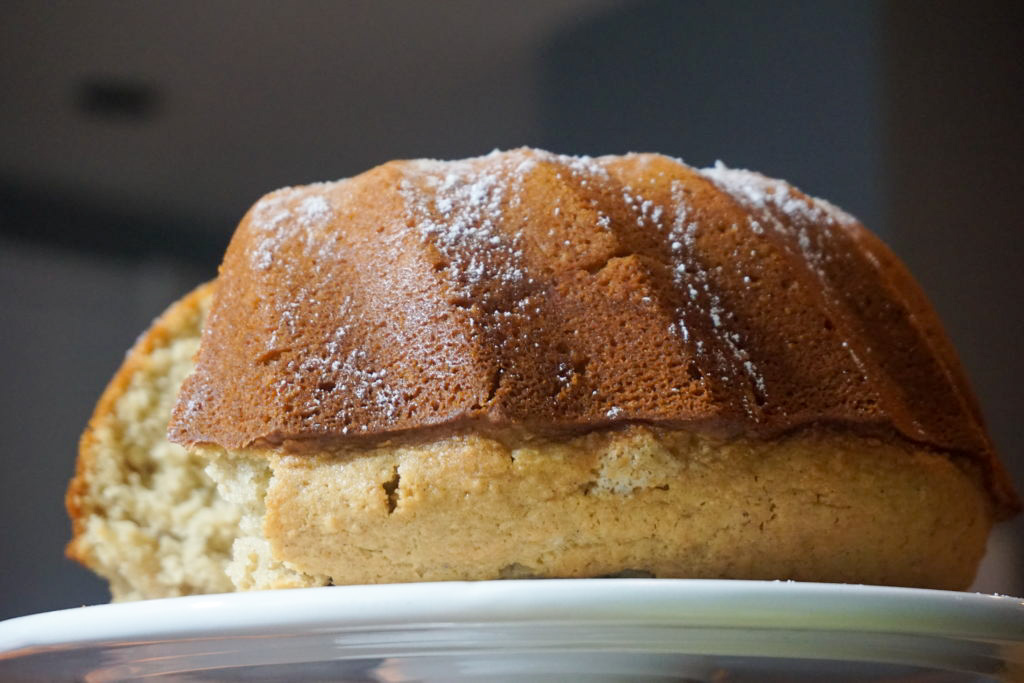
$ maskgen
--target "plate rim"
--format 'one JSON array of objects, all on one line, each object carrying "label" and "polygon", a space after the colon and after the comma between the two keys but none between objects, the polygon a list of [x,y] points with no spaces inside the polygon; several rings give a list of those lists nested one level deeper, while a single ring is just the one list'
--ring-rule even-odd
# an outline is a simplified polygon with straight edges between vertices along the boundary
[{"label": "plate rim", "polygon": [[406,628],[412,625],[494,623],[637,623],[698,628],[752,628],[779,630],[847,631],[937,636],[1024,643],[1024,599],[1001,595],[851,584],[703,579],[546,579],[336,586],[202,595],[78,607],[18,617],[0,622],[0,660],[19,656],[19,652],[86,647],[100,643],[202,638],[369,629]]}]

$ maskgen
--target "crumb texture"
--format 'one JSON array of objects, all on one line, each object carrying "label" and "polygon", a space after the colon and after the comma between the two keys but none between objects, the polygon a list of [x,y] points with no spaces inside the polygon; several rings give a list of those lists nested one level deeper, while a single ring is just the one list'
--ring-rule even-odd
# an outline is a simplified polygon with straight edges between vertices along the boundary
[{"label": "crumb texture", "polygon": [[325,576],[306,574],[275,558],[269,542],[263,534],[263,526],[266,514],[265,497],[272,475],[269,461],[264,458],[240,458],[214,453],[205,471],[217,483],[218,491],[224,499],[236,505],[242,514],[232,549],[232,556],[223,569],[236,591],[308,587],[327,585],[329,578]]},{"label": "crumb texture", "polygon": [[241,515],[237,506],[220,497],[212,480],[204,472],[205,461],[166,439],[167,422],[179,387],[192,368],[204,316],[210,300],[208,287],[203,287],[169,309],[137,343],[100,402],[81,443],[78,472],[68,491],[68,505],[75,533],[67,552],[109,580],[113,600],[165,597],[233,590],[225,571]]}]

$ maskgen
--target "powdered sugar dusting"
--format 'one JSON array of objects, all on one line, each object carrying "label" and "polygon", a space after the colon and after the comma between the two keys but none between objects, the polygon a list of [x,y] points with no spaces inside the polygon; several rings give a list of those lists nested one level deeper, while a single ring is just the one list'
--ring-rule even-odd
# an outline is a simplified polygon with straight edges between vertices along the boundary
[{"label": "powdered sugar dusting", "polygon": [[[307,427],[315,433],[329,429],[321,419],[322,402],[326,394],[336,391],[351,397],[355,403],[374,406],[379,415],[388,422],[392,422],[397,418],[402,396],[401,390],[390,384],[387,369],[372,369],[368,367],[368,353],[361,349],[353,349],[341,357],[337,356],[337,347],[328,343],[320,354],[306,357],[300,362],[293,360],[288,362],[285,368],[291,379],[286,375],[278,382],[277,391],[284,396],[303,376],[317,375],[323,377],[337,377],[339,382],[329,381],[321,382],[313,393],[305,398],[301,408]],[[349,433],[347,425],[344,433]]]},{"label": "powdered sugar dusting", "polygon": [[[547,207],[523,206],[524,189],[535,173],[551,174],[555,181],[580,187],[610,182],[610,175],[598,159],[557,155],[538,150],[515,150],[480,158],[446,162],[426,160],[404,164],[398,187],[405,206],[406,222],[424,243],[432,245],[443,259],[435,267],[443,290],[465,318],[487,354],[494,354],[494,364],[504,368],[505,359],[516,359],[526,354],[546,358],[549,341],[535,319],[546,314],[547,295],[537,289],[540,285],[527,275],[524,258],[525,238],[517,225],[536,220],[554,222],[546,236],[555,238],[558,225],[576,220],[561,194],[554,195]],[[556,362],[549,368],[553,401],[576,385],[574,365]],[[490,392],[492,399],[500,394],[505,381],[519,381],[499,373]],[[597,210],[597,228],[612,231],[611,217]],[[573,248],[568,232],[556,242],[568,250]]]},{"label": "powdered sugar dusting", "polygon": [[298,219],[303,226],[310,227],[320,226],[325,223],[331,216],[331,211],[330,206],[325,198],[319,195],[308,196],[301,200],[297,208],[297,215]]},{"label": "powdered sugar dusting", "polygon": [[[781,243],[784,249],[792,251],[795,244],[798,259],[807,265],[816,278],[818,287],[828,305],[835,310],[843,310],[843,305],[828,276],[826,268],[830,258],[825,247],[826,241],[837,239],[837,233],[859,223],[855,218],[827,201],[799,193],[786,183],[751,171],[728,168],[719,161],[713,168],[704,169],[700,172],[745,207],[755,212],[756,216],[748,220],[757,233],[766,225],[783,239]],[[845,339],[841,344],[864,377],[869,377],[866,365]],[[869,251],[864,251],[871,262],[877,267],[877,261]],[[779,213],[788,219],[780,221]]]},{"label": "powdered sugar dusting", "polygon": [[[671,191],[673,219],[667,229],[666,239],[674,263],[672,272],[675,288],[684,293],[691,304],[678,311],[678,325],[684,342],[689,340],[689,332],[685,324],[686,315],[701,314],[707,317],[711,324],[711,330],[715,337],[728,352],[728,357],[720,352],[713,356],[723,370],[720,378],[725,383],[731,383],[735,377],[746,375],[754,390],[755,396],[764,397],[766,382],[747,352],[742,346],[740,335],[731,328],[730,313],[726,311],[718,293],[712,289],[710,275],[693,255],[699,253],[697,239],[698,223],[691,218],[692,211],[687,202],[684,184],[677,180],[671,182]],[[746,411],[752,415],[756,414],[756,408],[744,399]],[[697,356],[703,354],[703,342],[697,341]]]},{"label": "powdered sugar dusting", "polygon": [[524,276],[518,242],[520,236],[503,234],[499,228],[504,205],[511,193],[505,174],[520,179],[533,168],[532,160],[505,158],[497,169],[492,162],[484,172],[478,159],[455,162],[422,161],[412,162],[398,187],[412,221],[423,240],[433,242],[446,259],[454,280],[464,287],[463,295],[468,296],[474,285],[489,279],[496,279],[509,283],[521,281]]},{"label": "powdered sugar dusting", "polygon": [[[463,285],[467,297],[475,285],[485,282],[495,282],[505,285],[523,283],[526,277],[522,259],[521,233],[500,230],[506,207],[520,207],[523,181],[541,163],[548,162],[560,165],[582,184],[594,179],[608,179],[608,172],[593,158],[556,155],[538,150],[504,152],[493,152],[486,157],[448,162],[421,160],[407,164],[399,189],[412,223],[425,241],[432,242],[447,260],[447,267],[452,280]],[[604,229],[610,229],[609,217],[599,214],[597,224]],[[562,216],[562,208],[556,204],[550,210],[553,217]]]},{"label": "powdered sugar dusting", "polygon": [[[757,212],[757,218],[749,219],[760,227],[765,223],[773,230],[784,238],[783,244],[788,250],[795,242],[802,260],[807,263],[815,274],[823,290],[836,301],[824,268],[827,257],[821,241],[829,239],[841,220],[855,222],[852,218],[829,204],[805,195],[795,195],[787,183],[750,171],[729,168],[718,161],[714,168],[704,169],[700,172],[748,208]],[[788,217],[789,221],[782,221],[776,216],[776,211]]]},{"label": "powdered sugar dusting", "polygon": [[328,198],[318,193],[328,186],[322,183],[302,188],[283,188],[261,199],[253,208],[250,218],[250,226],[257,236],[249,256],[252,267],[257,271],[267,271],[273,264],[277,253],[283,246],[300,242],[307,252],[323,249],[323,227],[334,217]]}]

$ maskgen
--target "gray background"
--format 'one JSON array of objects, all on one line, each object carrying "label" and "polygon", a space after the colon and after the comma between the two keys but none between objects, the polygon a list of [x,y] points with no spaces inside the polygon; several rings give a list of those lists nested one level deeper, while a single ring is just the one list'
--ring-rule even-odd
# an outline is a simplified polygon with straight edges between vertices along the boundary
[{"label": "gray background", "polygon": [[[135,337],[170,301],[212,275],[238,217],[263,193],[278,186],[348,176],[394,157],[456,158],[526,144],[574,154],[658,150],[702,166],[718,160],[780,176],[857,214],[906,260],[938,307],[981,397],[992,432],[1020,487],[1024,480],[1024,397],[1021,218],[1024,87],[1021,3],[810,2],[632,2],[609,0],[486,2],[100,2],[87,3],[5,2],[0,19],[0,403],[0,618],[107,600],[103,583],[61,556],[69,531],[61,503],[79,436],[98,395]],[[977,589],[1023,595],[1022,524],[1019,519],[995,532]]]}]

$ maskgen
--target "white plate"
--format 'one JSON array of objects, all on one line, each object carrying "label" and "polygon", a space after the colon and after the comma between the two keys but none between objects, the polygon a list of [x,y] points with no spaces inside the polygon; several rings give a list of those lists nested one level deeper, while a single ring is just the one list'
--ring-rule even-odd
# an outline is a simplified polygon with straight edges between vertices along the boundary
[{"label": "white plate", "polygon": [[782,582],[622,579],[597,579],[353,586],[202,596],[79,608],[18,618],[0,623],[0,680],[83,680],[93,682],[167,676],[174,680],[523,681],[707,680],[734,683],[745,681],[957,681],[1024,680],[1024,601],[1016,598],[926,590]]}]

